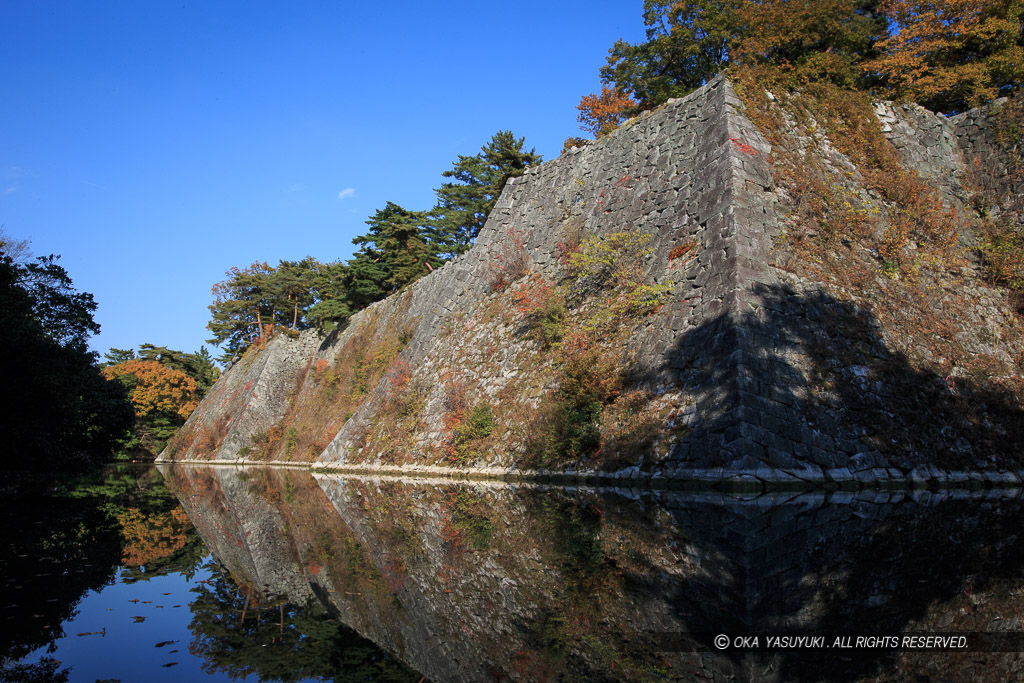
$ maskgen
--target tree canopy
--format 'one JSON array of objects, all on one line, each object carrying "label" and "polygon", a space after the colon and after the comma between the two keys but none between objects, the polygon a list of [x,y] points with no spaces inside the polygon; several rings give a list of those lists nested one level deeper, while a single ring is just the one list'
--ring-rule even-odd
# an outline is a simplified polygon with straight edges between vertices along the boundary
[{"label": "tree canopy", "polygon": [[528,152],[524,148],[525,138],[516,138],[511,131],[499,131],[473,156],[459,156],[451,169],[442,173],[443,177],[453,179],[436,189],[437,202],[433,211],[443,243],[449,245],[451,254],[462,253],[468,249],[479,233],[509,178],[520,175],[529,167],[540,163],[543,159],[532,147]]},{"label": "tree canopy", "polygon": [[105,354],[107,361],[102,369],[103,377],[124,386],[136,417],[131,437],[122,442],[119,449],[124,455],[143,454],[155,456],[196,407],[199,401],[220,375],[205,347],[194,353],[187,353],[147,343],[139,346],[138,354],[134,349],[112,349]]},{"label": "tree canopy", "polygon": [[0,440],[12,447],[9,461],[0,464],[7,467],[30,467],[35,464],[51,470],[56,464],[66,465],[106,457],[131,426],[132,414],[124,389],[105,381],[87,344],[89,337],[100,330],[93,318],[96,304],[91,294],[77,291],[70,277],[54,255],[29,260],[26,253],[17,253],[18,262],[5,251],[12,242],[0,239],[0,317],[4,322],[4,334],[0,336],[0,374],[10,398],[7,407],[0,415]]},{"label": "tree canopy", "polygon": [[634,45],[620,39],[610,48],[606,64],[600,71],[601,93],[585,95],[579,104],[581,128],[597,136],[609,132],[620,120],[694,90],[727,66],[755,71],[759,82],[780,82],[789,87],[821,81],[868,91],[876,98],[914,101],[938,112],[951,113],[1019,92],[1024,82],[1024,0],[947,0],[942,3],[896,0],[645,0],[642,18],[646,29],[646,41]]},{"label": "tree canopy", "polygon": [[429,210],[410,210],[390,200],[366,220],[368,231],[352,240],[357,249],[349,262],[322,263],[311,257],[295,262],[281,261],[276,267],[258,261],[245,268],[233,267],[226,272],[226,279],[214,285],[209,330],[213,333],[210,341],[226,349],[222,360],[229,362],[254,341],[282,326],[300,330],[312,326],[324,329],[341,322],[355,312],[402,289],[471,247],[509,178],[522,174],[528,168],[543,161],[534,149],[525,150],[523,137],[518,138],[510,131],[499,131],[473,156],[460,155],[451,169],[441,174],[448,180],[435,190],[437,204]]},{"label": "tree canopy", "polygon": [[280,261],[276,268],[265,262],[255,262],[246,268],[231,267],[226,273],[227,278],[213,286],[214,301],[209,307],[212,315],[207,327],[213,333],[209,343],[224,345],[228,359],[240,352],[254,340],[269,332],[279,325],[293,329],[303,329],[309,326],[305,313],[316,303],[315,286],[322,265],[310,256],[298,261]]},{"label": "tree canopy", "polygon": [[1024,0],[947,0],[941,4],[914,0],[882,0],[878,9],[897,28],[876,45],[881,55],[865,64],[865,69],[878,71],[895,97],[915,101],[935,111],[961,111],[1018,91],[1024,82]]}]

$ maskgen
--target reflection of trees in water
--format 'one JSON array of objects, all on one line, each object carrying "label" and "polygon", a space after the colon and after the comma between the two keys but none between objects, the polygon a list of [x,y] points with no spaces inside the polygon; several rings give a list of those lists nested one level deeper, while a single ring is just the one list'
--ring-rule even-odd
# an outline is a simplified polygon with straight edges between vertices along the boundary
[{"label": "reflection of trees in water", "polygon": [[[40,647],[51,646],[65,635],[61,624],[74,616],[76,605],[89,590],[98,590],[113,583],[124,557],[128,538],[119,520],[134,510],[138,517],[131,531],[169,552],[147,556],[144,563],[122,569],[121,581],[131,583],[179,571],[191,577],[202,554],[202,542],[189,523],[178,524],[173,530],[174,539],[164,539],[164,525],[148,526],[145,521],[169,518],[181,507],[154,468],[115,466],[89,477],[64,481],[41,488],[25,488],[0,500],[0,586],[8,597],[0,607],[0,662],[5,663],[3,676],[17,680],[11,663]],[[20,676],[29,680],[59,680],[60,670],[48,670],[44,664]]]},{"label": "reflection of trees in water", "polygon": [[212,561],[205,565],[212,575],[208,581],[192,589],[197,596],[191,606],[193,617],[189,627],[193,635],[190,652],[204,659],[203,670],[208,673],[224,673],[234,680],[254,674],[265,680],[290,682],[312,677],[331,678],[336,681],[416,681],[421,677],[342,623],[322,603],[314,602],[301,606],[260,595],[253,587],[235,583],[224,568]]},{"label": "reflection of trees in water", "polygon": [[43,657],[39,662],[31,664],[10,664],[0,665],[0,682],[5,683],[67,683],[70,672],[70,668],[60,668],[61,662],[51,657]]}]

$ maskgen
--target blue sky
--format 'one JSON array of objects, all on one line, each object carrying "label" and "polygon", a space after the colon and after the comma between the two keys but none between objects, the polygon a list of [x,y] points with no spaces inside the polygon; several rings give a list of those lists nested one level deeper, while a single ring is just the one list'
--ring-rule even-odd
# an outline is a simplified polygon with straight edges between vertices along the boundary
[{"label": "blue sky", "polygon": [[581,134],[575,119],[579,96],[599,89],[598,71],[615,39],[643,40],[642,1],[423,2],[287,2],[0,0],[0,223],[12,238],[31,239],[34,254],[59,253],[77,288],[95,294],[102,333],[92,341],[93,349],[130,348],[145,342],[191,351],[205,343],[211,287],[229,267],[312,256],[325,261],[348,258],[367,217],[390,200],[414,210],[433,205],[433,191],[459,154],[472,155],[498,130],[511,130],[548,159],[556,158],[566,137]]}]

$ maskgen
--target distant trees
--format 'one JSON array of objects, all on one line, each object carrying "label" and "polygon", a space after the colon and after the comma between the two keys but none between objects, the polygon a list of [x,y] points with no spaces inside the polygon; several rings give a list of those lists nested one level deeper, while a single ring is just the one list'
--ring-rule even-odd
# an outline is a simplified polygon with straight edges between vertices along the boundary
[{"label": "distant trees", "polygon": [[138,355],[134,350],[112,349],[104,356],[108,359],[101,371],[105,378],[124,387],[131,403],[135,418],[131,436],[121,443],[119,449],[124,455],[141,454],[155,456],[196,407],[199,401],[220,374],[207,350],[202,347],[196,353],[186,353],[146,343],[140,345]]},{"label": "distant trees", "polygon": [[363,268],[365,274],[371,274],[374,283],[384,295],[402,288],[443,263],[439,255],[446,245],[442,234],[426,212],[410,211],[390,201],[365,222],[370,228],[366,234],[353,239],[353,243],[360,247],[354,258],[365,262],[371,259],[375,269]]},{"label": "distant trees", "polygon": [[275,267],[265,262],[228,270],[226,279],[213,286],[214,302],[210,305],[211,319],[207,326],[212,333],[211,343],[220,344],[226,351],[221,360],[230,361],[254,341],[284,325],[292,329],[328,328],[367,306],[403,288],[471,247],[509,178],[522,174],[527,168],[543,161],[534,149],[524,150],[524,138],[516,138],[511,131],[498,131],[474,156],[460,156],[442,176],[450,180],[435,190],[437,201],[430,211],[411,210],[389,201],[366,220],[368,231],[352,240],[357,250],[348,262],[323,263],[309,257],[297,262],[282,261]]},{"label": "distant trees", "polygon": [[610,86],[604,85],[600,94],[592,94],[584,96],[577,108],[580,112],[577,119],[582,124],[580,128],[597,138],[614,130],[628,117],[628,112],[633,111],[637,103],[631,97]]},{"label": "distant trees", "polygon": [[210,305],[211,319],[207,327],[213,334],[210,343],[223,345],[229,358],[245,348],[252,340],[272,331],[278,325],[298,329],[306,328],[305,313],[315,302],[314,287],[322,265],[309,256],[299,261],[281,261],[276,268],[265,262],[255,262],[246,268],[233,267],[226,272],[227,278],[213,286],[214,302]]},{"label": "distant trees", "polygon": [[600,70],[601,82],[622,95],[632,96],[640,110],[652,108],[674,97],[685,95],[717,74],[728,60],[730,44],[737,34],[739,21],[737,10],[740,0],[645,0],[642,17],[646,30],[646,42],[633,45],[620,39],[610,48],[606,66]]},{"label": "distant trees", "polygon": [[127,387],[131,389],[131,401],[137,417],[143,417],[155,414],[165,413],[185,419],[189,416],[198,404],[198,390],[196,382],[183,371],[165,366],[156,361],[144,360],[130,360],[103,368],[103,375],[108,379],[124,379]]},{"label": "distant trees", "polygon": [[540,163],[543,159],[534,149],[524,150],[524,138],[516,138],[511,131],[499,131],[473,156],[459,156],[451,169],[442,173],[443,177],[453,179],[435,190],[437,202],[433,212],[437,225],[437,231],[451,247],[451,254],[459,254],[467,250],[478,235],[508,179],[522,174],[529,167]]}]

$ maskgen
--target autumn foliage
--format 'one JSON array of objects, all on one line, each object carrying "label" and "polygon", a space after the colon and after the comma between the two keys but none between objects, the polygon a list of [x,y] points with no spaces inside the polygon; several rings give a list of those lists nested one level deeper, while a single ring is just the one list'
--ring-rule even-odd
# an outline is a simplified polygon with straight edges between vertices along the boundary
[{"label": "autumn foliage", "polygon": [[156,413],[172,413],[185,420],[198,405],[199,395],[196,381],[184,372],[164,365],[156,361],[138,360],[131,360],[103,368],[103,376],[109,380],[119,379],[131,389],[131,400],[136,416],[141,417]]},{"label": "autumn foliage", "polygon": [[831,84],[869,93],[875,99],[914,101],[934,111],[950,114],[1019,92],[1024,83],[1024,35],[1021,31],[1024,0],[817,0],[813,2],[790,0],[645,0],[643,15],[647,41],[633,44],[620,40],[612,47],[600,74],[602,93],[584,96],[579,105],[581,127],[597,136],[609,132],[627,115],[659,106],[672,97],[684,96],[728,67],[736,77],[778,90],[800,90],[809,85]]},{"label": "autumn foliage", "polygon": [[185,546],[191,524],[184,510],[178,507],[170,512],[148,515],[135,508],[129,508],[118,517],[125,543],[122,554],[122,565],[129,567],[138,567],[172,555]]},{"label": "autumn foliage", "polygon": [[617,90],[605,84],[599,94],[590,94],[583,97],[577,107],[579,113],[577,120],[582,124],[579,128],[590,133],[596,137],[606,134],[615,129],[627,116],[627,112],[638,104],[630,96]]},{"label": "autumn foliage", "polygon": [[945,0],[941,3],[912,0],[883,0],[878,8],[900,29],[876,44],[882,55],[864,65],[866,70],[878,72],[886,78],[899,98],[917,101],[934,110],[947,111],[977,106],[1008,92],[1013,85],[1024,82],[1024,51],[1020,37],[1024,3],[1019,0]]}]

